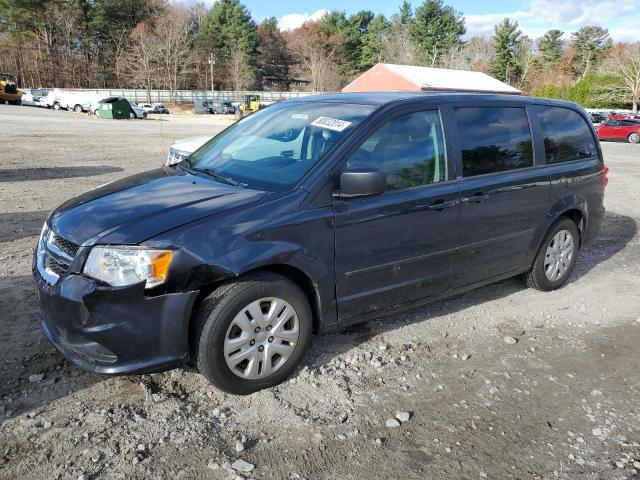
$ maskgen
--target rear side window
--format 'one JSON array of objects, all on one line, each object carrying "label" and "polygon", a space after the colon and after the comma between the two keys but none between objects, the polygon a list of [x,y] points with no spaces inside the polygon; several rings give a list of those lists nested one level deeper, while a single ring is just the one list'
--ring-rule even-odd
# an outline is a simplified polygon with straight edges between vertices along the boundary
[{"label": "rear side window", "polygon": [[347,161],[347,166],[368,166],[380,169],[387,174],[387,187],[389,191],[405,189],[444,181],[446,177],[445,146],[440,116],[438,110],[429,110],[410,113],[393,118],[380,127],[363,142],[360,147]]},{"label": "rear side window", "polygon": [[543,132],[546,164],[585,159],[597,155],[596,145],[592,133],[585,120],[575,111],[560,107],[543,107],[538,109],[538,115]]},{"label": "rear side window", "polygon": [[533,148],[529,124],[525,109],[517,107],[464,107],[455,109],[455,117],[459,132],[463,165],[463,176],[468,177],[529,167],[533,165]]}]

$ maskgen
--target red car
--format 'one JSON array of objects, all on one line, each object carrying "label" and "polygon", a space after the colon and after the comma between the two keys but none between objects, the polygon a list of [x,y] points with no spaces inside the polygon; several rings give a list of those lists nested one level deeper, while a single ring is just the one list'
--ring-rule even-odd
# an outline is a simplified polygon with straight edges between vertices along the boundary
[{"label": "red car", "polygon": [[607,121],[595,127],[600,140],[622,140],[627,141],[630,143],[640,143],[640,122],[636,120],[607,120]]}]

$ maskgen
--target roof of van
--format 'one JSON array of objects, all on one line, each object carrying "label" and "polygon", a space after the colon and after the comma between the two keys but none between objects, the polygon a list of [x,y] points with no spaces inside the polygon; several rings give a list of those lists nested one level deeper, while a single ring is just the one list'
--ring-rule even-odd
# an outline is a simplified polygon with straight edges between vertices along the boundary
[{"label": "roof of van", "polygon": [[471,98],[484,101],[492,101],[499,100],[527,104],[535,103],[552,105],[577,106],[576,104],[560,100],[504,94],[496,94],[461,92],[364,92],[362,93],[336,93],[312,95],[291,99],[292,102],[315,102],[360,104],[365,105],[382,106],[393,102],[408,101],[427,98],[448,101],[462,100]]}]

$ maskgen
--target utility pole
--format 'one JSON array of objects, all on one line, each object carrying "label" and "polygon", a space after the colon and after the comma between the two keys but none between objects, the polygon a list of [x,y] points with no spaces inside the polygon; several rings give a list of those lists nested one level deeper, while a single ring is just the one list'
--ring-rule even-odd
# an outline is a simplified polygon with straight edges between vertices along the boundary
[{"label": "utility pole", "polygon": [[214,84],[213,69],[216,62],[216,56],[212,53],[210,53],[209,59],[210,71],[211,83],[212,101],[214,98]]}]

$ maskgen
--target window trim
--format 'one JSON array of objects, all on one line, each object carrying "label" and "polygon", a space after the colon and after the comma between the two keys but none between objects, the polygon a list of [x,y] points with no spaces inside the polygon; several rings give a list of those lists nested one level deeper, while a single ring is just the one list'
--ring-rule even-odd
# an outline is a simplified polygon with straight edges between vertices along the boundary
[{"label": "window trim", "polygon": [[378,198],[413,191],[419,189],[448,184],[457,182],[457,178],[450,178],[450,142],[447,137],[445,118],[447,117],[443,113],[443,105],[439,104],[433,105],[418,105],[408,109],[403,109],[395,111],[390,115],[380,119],[363,133],[344,156],[337,163],[332,172],[332,176],[338,179],[341,172],[346,168],[346,164],[355,152],[374,134],[385,124],[402,116],[423,112],[436,111],[439,117],[441,130],[443,139],[444,155],[444,181],[413,186],[395,190],[387,190],[382,194],[371,197],[348,199],[349,202],[361,200],[366,200],[370,198]]},{"label": "window trim", "polygon": [[[530,104],[524,103],[495,103],[491,102],[483,103],[456,103],[450,105],[450,113],[453,130],[456,137],[456,151],[458,172],[457,179],[461,181],[473,178],[480,178],[529,170],[545,165],[537,162],[536,136],[532,118],[529,112]],[[531,139],[532,165],[513,169],[484,173],[479,175],[463,176],[464,169],[464,165],[462,157],[461,138],[461,130],[455,115],[456,108],[500,108],[504,109],[511,108],[518,108],[524,110],[525,116],[527,120],[529,133]]]}]

